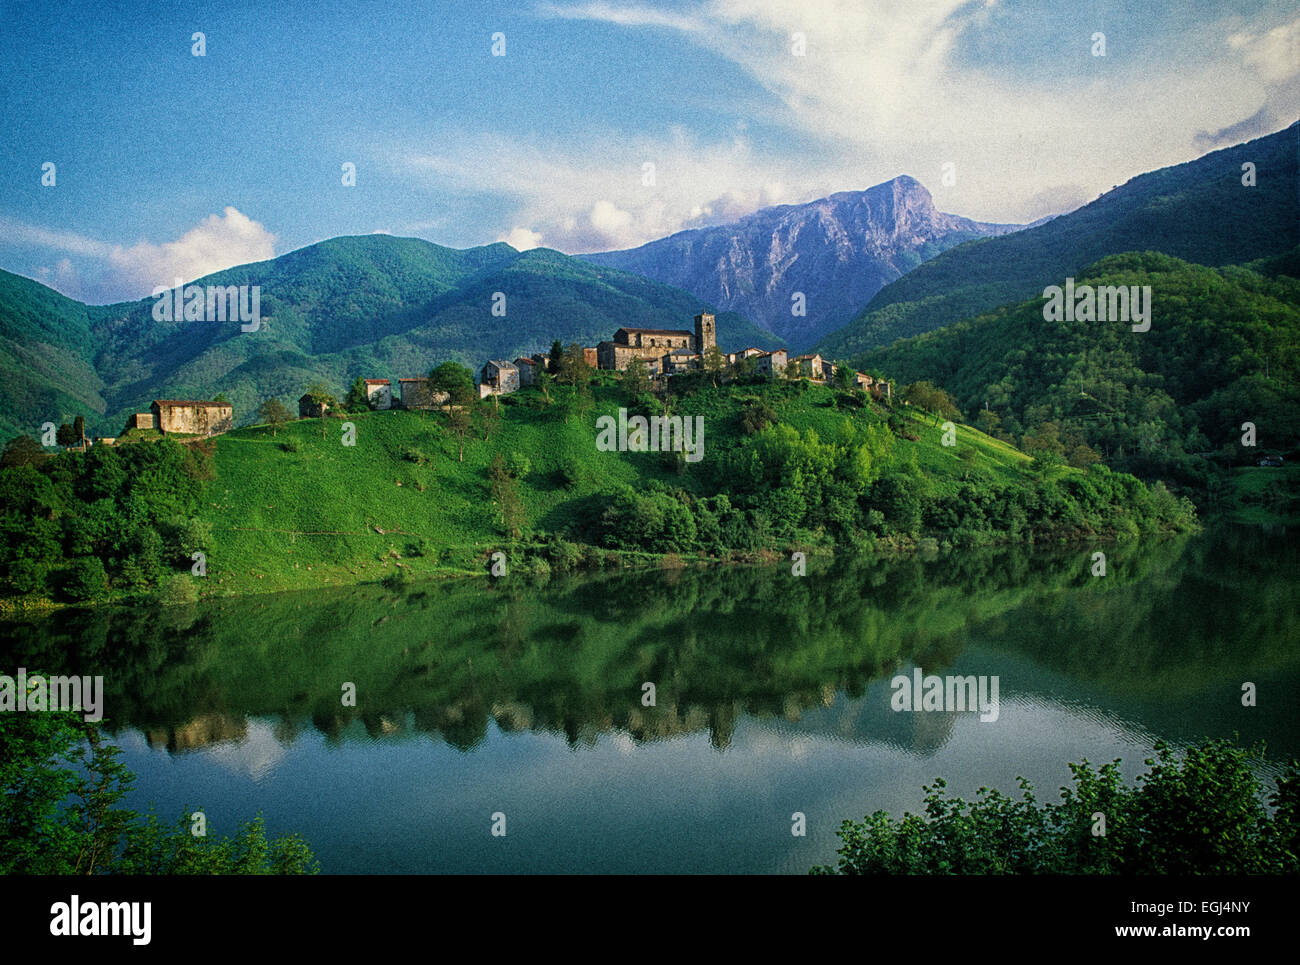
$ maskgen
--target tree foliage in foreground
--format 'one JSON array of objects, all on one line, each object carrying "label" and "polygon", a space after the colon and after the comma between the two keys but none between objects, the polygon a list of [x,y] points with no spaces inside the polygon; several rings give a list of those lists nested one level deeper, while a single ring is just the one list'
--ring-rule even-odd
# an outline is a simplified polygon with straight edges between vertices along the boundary
[{"label": "tree foliage in foreground", "polygon": [[135,777],[118,759],[120,750],[106,739],[97,723],[83,721],[78,714],[52,713],[0,714],[0,849],[0,874],[312,874],[320,869],[306,843],[297,834],[268,839],[260,815],[242,826],[233,837],[192,835],[188,809],[173,827],[163,826],[152,813],[145,819],[120,805]]},{"label": "tree foliage in foreground", "polygon": [[[925,816],[907,813],[897,822],[885,810],[841,825],[838,867],[814,867],[816,874],[1223,874],[1300,874],[1300,766],[1293,759],[1267,798],[1252,768],[1250,753],[1224,740],[1210,740],[1188,750],[1180,761],[1166,742],[1156,743],[1156,758],[1144,761],[1150,769],[1132,786],[1123,785],[1118,760],[1094,770],[1087,761],[1070,765],[1075,787],[1061,789],[1061,803],[1039,805],[1027,780],[1020,778],[1020,800],[981,787],[974,802],[947,797],[942,779],[926,788]],[[1105,815],[1105,835],[1097,835],[1098,815]]]}]

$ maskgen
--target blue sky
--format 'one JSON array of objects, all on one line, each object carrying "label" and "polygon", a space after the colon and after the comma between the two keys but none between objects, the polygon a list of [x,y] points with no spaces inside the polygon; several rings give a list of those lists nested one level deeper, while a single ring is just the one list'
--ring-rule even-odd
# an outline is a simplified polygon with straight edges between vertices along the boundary
[{"label": "blue sky", "polygon": [[[9,3],[0,12],[0,265],[92,302],[147,296],[153,288],[339,235],[388,232],[460,247],[499,241],[578,252],[632,246],[689,227],[732,220],[767,204],[802,201],[910,174],[929,187],[942,210],[990,221],[1024,221],[1070,209],[1136,174],[1282,128],[1300,116],[1300,14],[1292,3],[892,0],[625,2],[406,2],[166,4],[157,1],[114,5]],[[341,185],[343,162],[356,164],[356,187]],[[205,34],[206,56],[191,54],[195,31]],[[493,33],[505,34],[505,56],[492,56]],[[56,164],[54,186],[41,185],[45,162]],[[1098,31],[1105,33],[1106,57],[1092,55]],[[954,165],[955,183],[943,184],[943,164]]]}]

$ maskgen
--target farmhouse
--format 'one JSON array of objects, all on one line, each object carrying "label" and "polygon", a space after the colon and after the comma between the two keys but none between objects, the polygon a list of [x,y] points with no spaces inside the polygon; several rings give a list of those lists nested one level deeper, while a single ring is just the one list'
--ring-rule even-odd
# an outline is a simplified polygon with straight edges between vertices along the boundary
[{"label": "farmhouse", "polygon": [[783,348],[770,352],[763,352],[753,357],[755,365],[755,371],[774,378],[784,373],[786,369],[788,360],[787,353]]},{"label": "farmhouse", "polygon": [[832,376],[835,367],[819,354],[806,354],[794,358],[789,361],[790,374],[795,377],[800,377],[822,382],[829,381]]},{"label": "farmhouse", "polygon": [[764,350],[754,347],[749,347],[734,353],[729,353],[726,357],[727,361],[733,364],[747,358],[758,356],[764,354]]},{"label": "farmhouse", "polygon": [[[151,405],[152,426],[165,434],[172,433],[209,436],[226,432],[233,427],[233,407],[228,403],[213,401],[181,400],[155,400]],[[133,419],[137,421],[142,414],[136,414]]]},{"label": "farmhouse", "polygon": [[398,380],[400,388],[400,403],[402,408],[410,410],[425,410],[434,409],[446,403],[449,398],[449,393],[434,391],[431,387],[427,378],[406,378]]},{"label": "farmhouse", "polygon": [[535,359],[526,357],[520,357],[515,360],[515,364],[518,370],[520,386],[525,387],[530,386],[536,383],[537,373],[539,370],[539,364]]},{"label": "farmhouse", "polygon": [[480,377],[479,392],[480,399],[490,395],[501,395],[516,391],[522,386],[518,367],[513,363],[501,360],[489,360],[483,367]]},{"label": "farmhouse", "polygon": [[368,403],[372,409],[385,410],[391,408],[393,403],[390,380],[384,379],[365,379],[364,384]]},{"label": "farmhouse", "polygon": [[153,429],[156,427],[153,412],[144,412],[142,413],[135,413],[129,416],[123,434],[133,429]]},{"label": "farmhouse", "polygon": [[856,376],[856,382],[858,387],[870,393],[876,398],[892,399],[892,387],[890,383],[884,380],[877,380],[868,374],[859,372]]}]

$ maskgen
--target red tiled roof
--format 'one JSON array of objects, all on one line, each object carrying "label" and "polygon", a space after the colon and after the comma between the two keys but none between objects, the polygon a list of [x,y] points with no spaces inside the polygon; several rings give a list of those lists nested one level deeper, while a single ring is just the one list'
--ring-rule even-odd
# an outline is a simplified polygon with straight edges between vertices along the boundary
[{"label": "red tiled roof", "polygon": [[231,404],[227,402],[205,401],[199,400],[154,400],[152,404],[162,406],[189,406],[212,407],[231,407]]},{"label": "red tiled roof", "polygon": [[372,385],[377,384],[381,384],[385,385],[390,384],[390,379],[365,379],[363,384]]}]

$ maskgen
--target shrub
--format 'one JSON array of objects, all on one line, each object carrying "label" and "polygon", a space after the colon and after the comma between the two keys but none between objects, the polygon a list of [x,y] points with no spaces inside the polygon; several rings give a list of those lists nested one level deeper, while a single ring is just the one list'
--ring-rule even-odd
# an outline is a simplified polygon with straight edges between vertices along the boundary
[{"label": "shrub", "polygon": [[65,591],[76,601],[92,601],[101,599],[106,595],[108,588],[107,576],[103,563],[96,557],[80,557],[72,561],[67,570],[65,585]]},{"label": "shrub", "polygon": [[[1180,761],[1167,743],[1160,742],[1135,786],[1123,785],[1117,760],[1094,771],[1087,761],[1070,765],[1075,786],[1061,789],[1061,804],[1038,804],[1030,784],[1021,777],[1019,800],[982,787],[973,803],[947,797],[942,779],[926,788],[925,816],[906,814],[897,822],[885,811],[841,824],[838,867],[814,867],[814,873],[869,874],[1061,874],[1188,875],[1295,874],[1299,871],[1296,816],[1300,811],[1300,766],[1293,760],[1268,799],[1275,812],[1271,818],[1262,803],[1262,788],[1252,768],[1249,754],[1223,740],[1210,740],[1190,749]],[[1095,813],[1106,815],[1106,836],[1092,835]]]},{"label": "shrub", "polygon": [[583,554],[580,546],[555,537],[546,547],[546,555],[552,571],[563,573],[578,569],[582,565]]},{"label": "shrub", "polygon": [[556,472],[556,477],[560,485],[568,490],[578,487],[582,482],[585,476],[584,468],[578,460],[573,458],[569,458],[562,461]]},{"label": "shrub", "polygon": [[522,480],[526,478],[531,471],[531,461],[525,454],[516,452],[511,455],[506,466],[506,470],[510,476],[517,480]]},{"label": "shrub", "polygon": [[158,603],[166,606],[187,605],[195,603],[199,600],[198,587],[193,578],[186,574],[173,574],[162,582],[155,598]]},{"label": "shrub", "polygon": [[741,425],[744,432],[750,436],[761,432],[768,427],[777,423],[778,417],[775,411],[764,402],[756,402],[747,407],[741,415]]},{"label": "shrub", "polygon": [[411,578],[409,573],[405,567],[398,567],[384,576],[380,582],[386,588],[391,590],[400,588],[409,585]]}]

